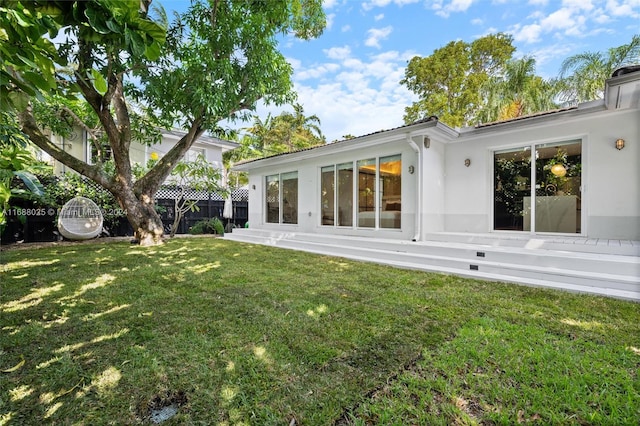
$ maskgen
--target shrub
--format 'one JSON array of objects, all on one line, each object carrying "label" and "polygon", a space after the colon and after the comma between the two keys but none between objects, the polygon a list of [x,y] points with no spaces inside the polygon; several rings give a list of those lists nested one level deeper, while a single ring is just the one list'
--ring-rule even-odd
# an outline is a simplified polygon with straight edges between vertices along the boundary
[{"label": "shrub", "polygon": [[194,224],[189,230],[189,234],[215,234],[224,235],[224,226],[220,219],[216,217],[202,220]]}]

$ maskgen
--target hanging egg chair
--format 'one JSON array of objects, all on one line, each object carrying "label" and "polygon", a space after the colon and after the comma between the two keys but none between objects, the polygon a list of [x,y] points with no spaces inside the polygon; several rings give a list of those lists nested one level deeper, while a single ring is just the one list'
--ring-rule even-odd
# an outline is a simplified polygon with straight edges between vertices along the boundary
[{"label": "hanging egg chair", "polygon": [[70,200],[62,207],[58,219],[58,230],[63,237],[73,240],[84,240],[94,238],[102,232],[103,222],[103,216],[99,208],[91,199],[79,196]]}]

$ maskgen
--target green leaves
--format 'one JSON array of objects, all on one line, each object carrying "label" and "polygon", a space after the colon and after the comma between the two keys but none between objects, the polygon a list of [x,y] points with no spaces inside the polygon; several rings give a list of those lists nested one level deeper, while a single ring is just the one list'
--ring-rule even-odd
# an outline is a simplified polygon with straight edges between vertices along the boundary
[{"label": "green leaves", "polygon": [[7,111],[23,110],[26,106],[30,97],[41,97],[44,93],[48,93],[56,87],[55,70],[54,63],[60,61],[52,42],[43,36],[58,28],[53,18],[34,10],[34,5],[28,4],[30,8],[21,2],[9,5],[3,2],[0,6],[0,62],[1,66],[0,75],[0,110]]},{"label": "green leaves", "polygon": [[[280,105],[294,101],[291,78],[292,69],[278,49],[276,35],[293,31],[303,38],[320,35],[325,24],[324,14],[319,0],[304,1],[292,0],[278,2],[242,1],[209,2],[202,0],[195,0],[186,12],[168,30],[167,50],[162,58],[163,68],[141,70],[141,77],[145,85],[145,97],[150,100],[149,111],[160,112],[162,119],[191,122],[195,118],[204,120],[206,128],[214,129],[220,120],[239,116],[242,111],[249,111],[254,108],[258,100]],[[152,45],[147,48],[146,55],[153,55],[156,51]]]},{"label": "green leaves", "polygon": [[456,127],[473,124],[483,103],[482,88],[491,76],[499,72],[515,50],[510,36],[503,34],[495,34],[480,38],[471,43],[456,41],[434,51],[432,55],[427,57],[414,57],[409,63],[405,73],[405,77],[401,82],[410,90],[417,94],[421,99],[405,110],[405,122],[410,123],[419,119],[434,115],[447,124]]},{"label": "green leaves", "polygon": [[91,73],[92,79],[94,87],[98,93],[102,95],[106,94],[106,93],[108,89],[107,82],[100,72],[92,68]]}]

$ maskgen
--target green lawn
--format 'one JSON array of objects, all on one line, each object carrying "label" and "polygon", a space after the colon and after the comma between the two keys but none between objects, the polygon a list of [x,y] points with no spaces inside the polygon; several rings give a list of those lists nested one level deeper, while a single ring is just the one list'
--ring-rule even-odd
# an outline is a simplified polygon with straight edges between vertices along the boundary
[{"label": "green lawn", "polygon": [[162,424],[278,425],[461,424],[567,424],[638,425],[640,418],[640,305],[624,301],[432,274],[211,238],[174,239],[159,248],[143,248],[123,243],[100,243],[5,251],[1,252],[0,340],[0,425],[79,424],[149,424],[157,409],[172,403],[178,414]]}]

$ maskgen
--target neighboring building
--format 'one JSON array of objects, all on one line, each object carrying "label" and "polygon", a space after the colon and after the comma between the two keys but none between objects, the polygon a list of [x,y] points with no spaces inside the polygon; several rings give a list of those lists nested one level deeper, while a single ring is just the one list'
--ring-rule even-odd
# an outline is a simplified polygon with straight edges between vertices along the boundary
[{"label": "neighboring building", "polygon": [[[237,143],[209,136],[203,135],[194,143],[184,158],[188,161],[193,160],[201,153],[206,160],[223,170],[223,163],[222,154],[239,146]],[[133,141],[130,150],[130,155],[132,163],[146,164],[149,159],[156,155],[160,158],[170,150],[187,132],[177,130],[163,130],[161,143],[149,146]],[[54,134],[50,139],[57,145],[77,158],[92,164],[92,159],[95,154],[93,146],[87,138],[86,132],[79,130],[66,138]],[[47,153],[41,153],[40,158],[45,161],[49,161],[54,165],[54,174],[62,174],[70,169],[66,166],[54,160]]]},{"label": "neighboring building", "polygon": [[601,239],[640,240],[640,71],[629,69],[628,73],[618,73],[606,82],[604,99],[545,113],[463,129],[453,129],[433,118],[400,127],[314,148],[238,164],[233,170],[249,172],[249,222],[252,229],[421,241],[436,233],[509,233],[523,235],[552,235]]}]

